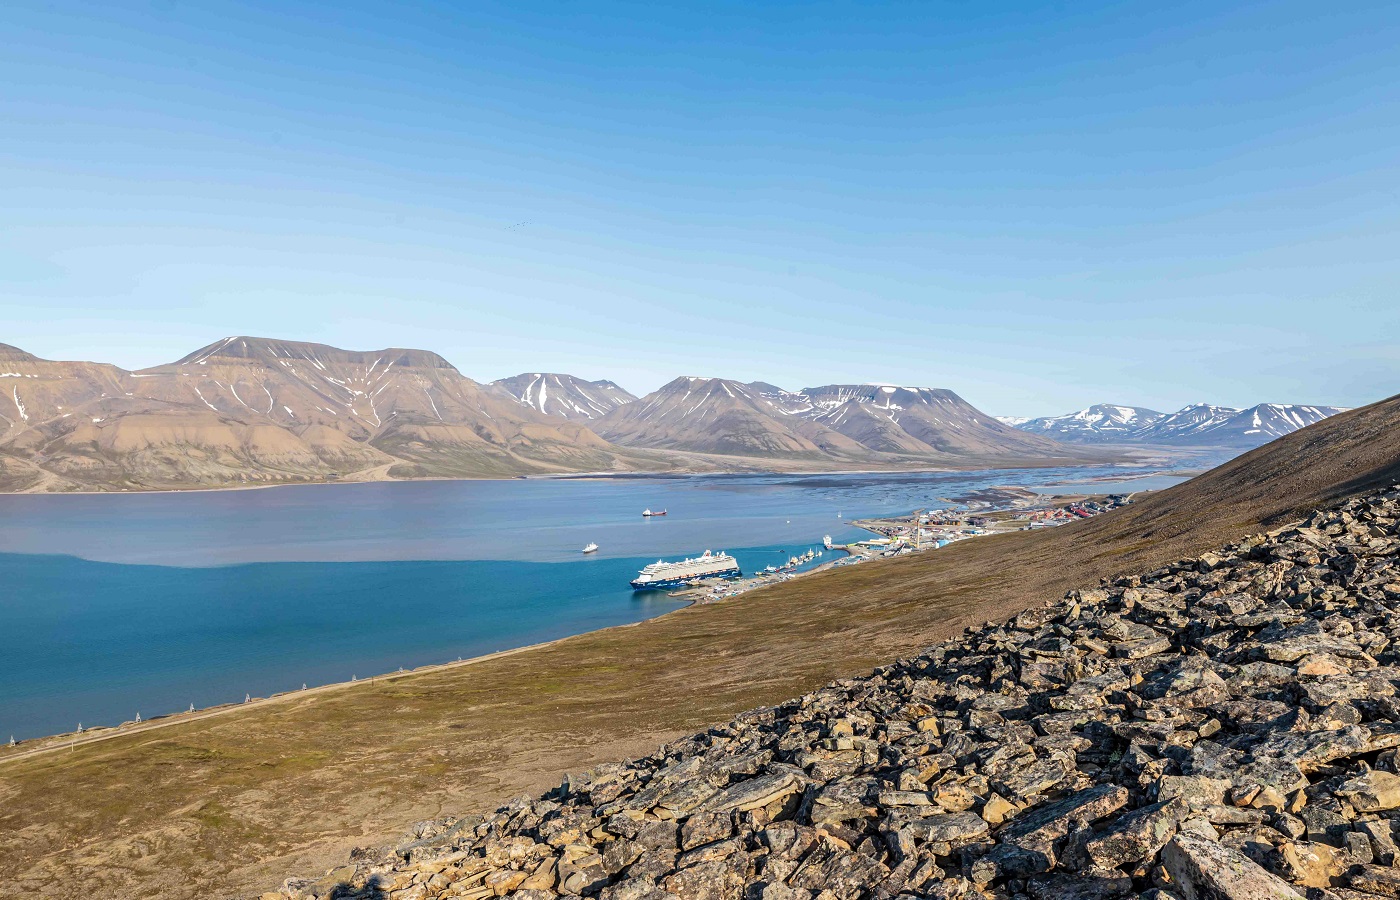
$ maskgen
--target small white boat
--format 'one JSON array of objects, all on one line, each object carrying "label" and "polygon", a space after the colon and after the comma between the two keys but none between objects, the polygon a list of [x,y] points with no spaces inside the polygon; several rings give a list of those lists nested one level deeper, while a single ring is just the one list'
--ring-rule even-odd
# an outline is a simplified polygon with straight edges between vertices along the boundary
[{"label": "small white boat", "polygon": [[599,548],[597,544],[591,542],[583,548],[582,553],[587,554],[596,552]]}]

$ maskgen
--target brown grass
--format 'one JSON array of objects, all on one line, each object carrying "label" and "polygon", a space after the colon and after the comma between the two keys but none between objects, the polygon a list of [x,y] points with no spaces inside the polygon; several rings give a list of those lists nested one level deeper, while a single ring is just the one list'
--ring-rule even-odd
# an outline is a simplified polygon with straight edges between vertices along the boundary
[{"label": "brown grass", "polygon": [[343,861],[350,847],[392,841],[415,819],[484,810],[513,795],[545,789],[568,770],[649,750],[662,740],[913,652],[978,621],[997,619],[1115,573],[1140,570],[1212,547],[1320,504],[1400,479],[1400,398],[1324,422],[1115,514],[1049,531],[1013,533],[964,542],[934,553],[840,569],[636,625],[583,635],[542,648],[455,668],[335,691],[5,763],[0,756],[0,876],[14,893],[38,897],[77,895],[190,897],[264,891],[291,874],[314,874]]}]

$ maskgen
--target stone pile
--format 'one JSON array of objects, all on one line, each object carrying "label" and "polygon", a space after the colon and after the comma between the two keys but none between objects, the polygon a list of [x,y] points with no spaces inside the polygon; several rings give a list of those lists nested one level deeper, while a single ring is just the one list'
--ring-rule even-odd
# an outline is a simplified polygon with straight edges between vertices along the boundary
[{"label": "stone pile", "polygon": [[922,654],[666,745],[653,755],[571,777],[546,797],[518,800],[487,816],[423,824],[412,843],[387,851],[356,851],[350,865],[316,881],[291,880],[274,897],[541,899],[578,896],[612,900],[855,900],[859,898],[1028,898],[1039,900],[1400,897],[1400,694],[1400,492],[1399,488],[1314,514],[1304,522],[1139,576],[1124,577],[964,634]]}]

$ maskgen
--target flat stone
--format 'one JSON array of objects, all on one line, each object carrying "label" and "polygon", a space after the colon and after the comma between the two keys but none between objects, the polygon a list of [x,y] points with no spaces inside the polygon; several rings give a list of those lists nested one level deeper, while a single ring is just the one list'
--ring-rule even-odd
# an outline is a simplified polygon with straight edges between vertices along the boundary
[{"label": "flat stone", "polygon": [[1086,843],[1085,850],[1095,863],[1106,868],[1113,868],[1155,856],[1158,852],[1176,832],[1179,822],[1189,811],[1188,803],[1179,798],[1175,798],[1138,809],[1118,817],[1103,832]]},{"label": "flat stone", "polygon": [[1359,812],[1373,812],[1394,809],[1400,806],[1400,775],[1378,770],[1374,770],[1349,780],[1336,790],[1337,795],[1346,799]]},{"label": "flat stone", "polygon": [[1190,834],[1181,833],[1175,836],[1166,846],[1162,855],[1163,864],[1173,883],[1174,890],[1185,900],[1305,900],[1304,896],[1287,883],[1273,875],[1240,852]]},{"label": "flat stone", "polygon": [[918,840],[931,843],[943,851],[937,855],[946,855],[952,851],[982,839],[990,834],[990,826],[982,817],[973,812],[959,812],[930,816],[911,821],[906,826]]},{"label": "flat stone", "polygon": [[714,811],[719,812],[731,810],[745,811],[759,808],[801,790],[802,786],[798,777],[786,771],[739,782],[708,798],[698,807],[702,811]]}]

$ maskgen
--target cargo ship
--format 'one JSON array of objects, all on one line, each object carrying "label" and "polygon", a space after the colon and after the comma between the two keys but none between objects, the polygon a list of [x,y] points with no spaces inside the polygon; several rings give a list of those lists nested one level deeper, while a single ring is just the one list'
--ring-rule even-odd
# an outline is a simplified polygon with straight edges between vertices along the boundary
[{"label": "cargo ship", "polygon": [[661,589],[684,586],[703,579],[740,577],[742,573],[736,559],[723,551],[713,555],[708,549],[701,556],[676,562],[658,561],[643,568],[635,579],[630,582],[634,590]]}]

